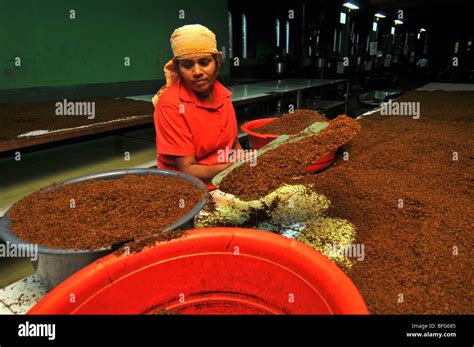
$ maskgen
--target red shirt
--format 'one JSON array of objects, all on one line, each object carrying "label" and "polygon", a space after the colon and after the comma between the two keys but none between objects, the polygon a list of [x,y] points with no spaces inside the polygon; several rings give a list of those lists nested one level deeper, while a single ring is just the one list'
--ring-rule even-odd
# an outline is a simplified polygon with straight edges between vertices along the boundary
[{"label": "red shirt", "polygon": [[238,134],[236,117],[231,98],[232,93],[216,80],[213,86],[213,99],[210,103],[199,100],[196,94],[188,88],[180,80],[166,90],[160,98],[154,113],[154,121],[156,132],[156,142],[159,168],[177,170],[170,156],[195,156],[198,164],[205,165],[214,165],[220,163],[227,162],[228,157],[223,161],[219,150],[232,149]]}]

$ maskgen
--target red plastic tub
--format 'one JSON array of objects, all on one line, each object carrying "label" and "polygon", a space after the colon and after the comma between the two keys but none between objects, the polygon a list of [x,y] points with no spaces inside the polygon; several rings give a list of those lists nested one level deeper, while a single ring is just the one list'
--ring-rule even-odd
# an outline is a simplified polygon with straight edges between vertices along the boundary
[{"label": "red plastic tub", "polygon": [[215,185],[211,184],[206,184],[208,191],[213,191],[217,189],[217,187]]},{"label": "red plastic tub", "polygon": [[264,119],[259,119],[245,123],[241,126],[241,130],[247,134],[249,138],[249,142],[252,149],[257,150],[263,147],[277,138],[282,135],[261,134],[253,131],[253,129],[261,127],[279,118],[266,118]]},{"label": "red plastic tub", "polygon": [[[263,147],[277,138],[282,135],[262,134],[253,131],[253,129],[263,126],[279,118],[266,118],[252,121],[245,123],[240,127],[242,131],[248,134],[250,144],[251,148],[257,150]],[[332,151],[317,160],[310,166],[306,170],[306,172],[315,172],[320,171],[330,166],[334,162],[336,151]]]},{"label": "red plastic tub", "polygon": [[[191,230],[185,237],[158,244],[139,253],[118,257],[114,254],[102,258],[72,276],[54,289],[30,310],[28,314],[151,314],[164,310],[169,310],[182,314],[367,314],[368,310],[360,293],[344,272],[320,253],[299,242],[269,232],[237,228],[204,228]],[[76,300],[70,300],[72,292]]]}]

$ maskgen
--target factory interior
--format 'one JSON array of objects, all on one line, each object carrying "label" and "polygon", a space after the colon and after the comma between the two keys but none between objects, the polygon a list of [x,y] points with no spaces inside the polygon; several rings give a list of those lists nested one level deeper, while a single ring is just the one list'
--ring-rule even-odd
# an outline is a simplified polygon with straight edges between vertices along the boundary
[{"label": "factory interior", "polygon": [[474,142],[473,131],[474,105],[473,2],[469,0],[285,0],[263,1],[238,0],[116,1],[4,1],[0,16],[0,314],[143,314],[168,315],[205,314],[472,315],[474,311],[473,288]]}]

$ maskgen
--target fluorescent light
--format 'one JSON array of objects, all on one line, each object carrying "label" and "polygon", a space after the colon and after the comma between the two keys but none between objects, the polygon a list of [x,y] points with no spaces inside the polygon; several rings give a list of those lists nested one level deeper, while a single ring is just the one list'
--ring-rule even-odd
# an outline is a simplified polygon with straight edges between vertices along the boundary
[{"label": "fluorescent light", "polygon": [[358,6],[350,2],[346,2],[341,6],[343,6],[352,10],[358,10],[359,8]]},{"label": "fluorescent light", "polygon": [[420,39],[420,33],[417,34],[417,39]]},{"label": "fluorescent light", "polygon": [[386,16],[384,14],[380,13],[376,13],[374,16],[378,18],[386,18]]},{"label": "fluorescent light", "polygon": [[420,32],[425,32],[427,30],[423,28],[422,29],[421,27]]},{"label": "fluorescent light", "polygon": [[340,14],[340,24],[346,24],[346,13],[342,12]]},{"label": "fluorescent light", "polygon": [[278,19],[276,19],[276,41],[277,47],[280,47],[280,20]]},{"label": "fluorescent light", "polygon": [[377,23],[375,22],[373,22],[372,31],[376,32],[377,30]]},{"label": "fluorescent light", "polygon": [[244,14],[242,14],[242,58],[247,58],[247,22],[246,15]]},{"label": "fluorescent light", "polygon": [[391,27],[391,34],[394,35],[395,35],[395,27]]},{"label": "fluorescent light", "polygon": [[396,25],[403,24],[403,21],[397,19],[395,20],[394,21],[394,22]]}]

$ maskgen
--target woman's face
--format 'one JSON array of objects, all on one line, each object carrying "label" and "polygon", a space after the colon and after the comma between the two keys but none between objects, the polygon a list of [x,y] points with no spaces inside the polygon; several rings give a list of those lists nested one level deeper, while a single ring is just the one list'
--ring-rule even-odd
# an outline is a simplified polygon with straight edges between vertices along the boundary
[{"label": "woman's face", "polygon": [[178,71],[186,86],[198,94],[203,95],[209,94],[216,79],[218,69],[215,58],[211,55],[206,56],[195,58],[183,59],[178,61]]}]

